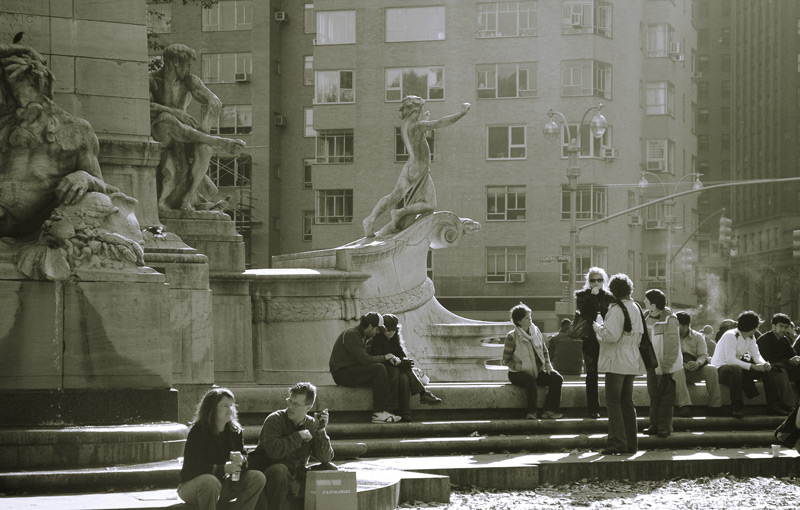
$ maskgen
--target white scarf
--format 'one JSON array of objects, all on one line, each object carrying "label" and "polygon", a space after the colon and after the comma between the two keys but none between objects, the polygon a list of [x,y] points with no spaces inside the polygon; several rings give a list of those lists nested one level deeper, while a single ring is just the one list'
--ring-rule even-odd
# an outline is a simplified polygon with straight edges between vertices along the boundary
[{"label": "white scarf", "polygon": [[532,334],[530,334],[518,326],[515,326],[516,347],[515,351],[515,355],[520,361],[522,365],[522,372],[526,372],[534,377],[538,377],[538,365],[535,358],[538,358],[543,366],[545,362],[544,355],[544,341],[541,333],[536,326],[531,325]]}]

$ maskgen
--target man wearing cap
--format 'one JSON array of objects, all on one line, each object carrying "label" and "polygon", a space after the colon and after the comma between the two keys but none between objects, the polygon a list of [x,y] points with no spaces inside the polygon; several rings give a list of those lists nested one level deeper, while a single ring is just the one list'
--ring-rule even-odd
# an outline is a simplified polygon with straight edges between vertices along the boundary
[{"label": "man wearing cap", "polygon": [[777,405],[782,408],[780,414],[785,414],[785,411],[791,411],[797,403],[797,399],[791,386],[791,382],[800,383],[800,357],[792,347],[793,334],[792,322],[788,315],[781,313],[775,313],[772,318],[772,330],[758,337],[757,344],[762,357],[772,365],[772,374],[775,379],[779,395]]},{"label": "man wearing cap", "polygon": [[388,371],[383,362],[387,360],[397,366],[401,360],[393,354],[377,355],[368,355],[366,348],[366,341],[374,336],[383,325],[382,316],[374,311],[361,316],[357,327],[350,328],[341,333],[336,340],[329,361],[330,371],[336,384],[350,387],[373,386],[373,406],[372,423],[393,423],[401,421],[401,417],[388,412],[391,400],[396,400],[399,372],[395,370]]}]

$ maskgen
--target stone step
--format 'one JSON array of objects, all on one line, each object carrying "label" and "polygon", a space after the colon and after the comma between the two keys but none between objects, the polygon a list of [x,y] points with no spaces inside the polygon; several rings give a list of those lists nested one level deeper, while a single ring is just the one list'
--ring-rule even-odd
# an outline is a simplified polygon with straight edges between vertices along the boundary
[{"label": "stone step", "polygon": [[[430,383],[427,388],[442,399],[442,403],[436,406],[423,405],[416,396],[410,399],[412,416],[420,415],[428,419],[436,415],[447,415],[449,419],[458,419],[458,412],[490,413],[489,417],[495,418],[511,410],[524,410],[527,405],[526,395],[523,389],[508,382],[476,382],[472,383]],[[286,386],[232,386],[240,415],[249,423],[257,422],[274,410],[286,408],[287,390]],[[368,387],[351,388],[334,385],[318,386],[318,397],[314,410],[329,409],[333,417],[337,413],[350,417],[361,415],[368,419],[372,406],[372,390]],[[567,412],[574,408],[579,415],[586,409],[585,382],[584,376],[566,376],[562,390],[561,408]],[[638,407],[648,407],[649,401],[646,385],[646,377],[636,377],[634,384],[634,404]],[[706,406],[710,403],[705,384],[701,382],[688,387],[692,403],[697,406]],[[765,406],[763,383],[757,382],[759,397],[745,401],[746,406]],[[720,385],[723,405],[730,405],[729,388],[725,385]],[[605,403],[604,378],[601,374],[599,389],[601,407]],[[538,391],[539,404],[543,406],[546,390]]]},{"label": "stone step", "polygon": [[[635,454],[616,456],[604,456],[596,450],[540,453],[462,455],[378,458],[340,464],[341,469],[357,471],[359,482],[359,507],[372,509],[395,508],[396,502],[449,502],[449,484],[460,487],[472,486],[483,489],[510,490],[529,490],[545,484],[553,485],[581,479],[618,480],[664,480],[678,478],[694,478],[727,474],[743,477],[766,476],[783,476],[800,470],[800,455],[796,450],[765,447],[751,448],[675,449],[641,450]],[[190,508],[181,505],[174,488],[110,494],[104,490],[83,493],[40,496],[11,496],[4,493],[3,506],[4,510],[76,510],[81,509],[108,510]],[[364,500],[361,480],[380,479],[386,472],[389,479],[399,479],[399,493],[397,500],[382,506],[375,500]]]},{"label": "stone step", "polygon": [[139,425],[62,427],[27,429],[0,429],[0,465],[4,470],[51,469],[147,463],[177,458],[182,455],[188,429],[185,425],[174,423],[152,423]]}]

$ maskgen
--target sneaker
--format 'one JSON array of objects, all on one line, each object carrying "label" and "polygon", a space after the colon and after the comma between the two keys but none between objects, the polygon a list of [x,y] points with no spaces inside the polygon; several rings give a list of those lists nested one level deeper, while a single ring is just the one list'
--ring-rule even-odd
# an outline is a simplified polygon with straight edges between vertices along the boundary
[{"label": "sneaker", "polygon": [[387,423],[395,423],[400,422],[402,418],[400,416],[389,413],[385,411],[380,412],[372,414],[372,423],[380,424]]},{"label": "sneaker", "polygon": [[420,404],[435,405],[442,403],[442,399],[436,396],[429,391],[426,391],[420,394]]},{"label": "sneaker", "polygon": [[536,413],[529,413],[526,415],[526,419],[533,420],[538,420],[539,418]]},{"label": "sneaker", "polygon": [[544,411],[541,415],[542,420],[543,419],[558,419],[563,417],[563,415],[564,414],[553,411]]}]

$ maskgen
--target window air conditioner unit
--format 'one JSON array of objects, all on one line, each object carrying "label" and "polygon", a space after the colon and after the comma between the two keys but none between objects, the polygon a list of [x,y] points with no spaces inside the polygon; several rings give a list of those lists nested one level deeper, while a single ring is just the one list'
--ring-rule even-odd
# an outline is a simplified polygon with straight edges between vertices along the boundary
[{"label": "window air conditioner unit", "polygon": [[629,225],[632,226],[641,226],[642,224],[642,216],[639,214],[631,214],[630,218],[629,219]]},{"label": "window air conditioner unit", "polygon": [[583,22],[583,16],[581,12],[572,12],[571,15],[571,25],[576,28],[580,28],[582,26]]},{"label": "window air conditioner unit", "polygon": [[669,53],[674,56],[677,55],[681,54],[681,44],[679,41],[675,41],[670,43],[670,49]]},{"label": "window air conditioner unit", "polygon": [[286,122],[286,117],[281,114],[276,114],[274,117],[274,125],[277,126],[285,126],[287,121]]},{"label": "window air conditioner unit", "polygon": [[647,170],[650,171],[664,171],[665,169],[665,161],[663,160],[657,160],[653,161],[647,161]]},{"label": "window air conditioner unit", "polygon": [[646,229],[660,229],[664,228],[664,226],[663,221],[659,219],[654,219],[656,220],[647,220],[645,225]]},{"label": "window air conditioner unit", "polygon": [[673,56],[673,60],[676,62],[683,62],[684,60],[684,55],[682,54],[676,54]]},{"label": "window air conditioner unit", "polygon": [[698,71],[696,71],[692,73],[692,79],[695,80],[702,78],[702,72]]},{"label": "window air conditioner unit", "polygon": [[617,149],[611,148],[602,148],[601,151],[601,158],[608,160],[618,158],[618,154]]},{"label": "window air conditioner unit", "polygon": [[521,283],[525,282],[526,273],[521,271],[509,271],[507,274],[508,281],[515,283]]},{"label": "window air conditioner unit", "polygon": [[276,22],[281,22],[288,21],[288,17],[286,12],[284,11],[275,11],[274,16]]},{"label": "window air conditioner unit", "polygon": [[240,72],[242,73],[235,73],[234,77],[234,81],[239,82],[249,82],[250,78],[249,74],[245,72]]},{"label": "window air conditioner unit", "polygon": [[315,39],[312,39],[312,45],[314,45],[314,46],[318,45],[317,38],[313,38]]}]

